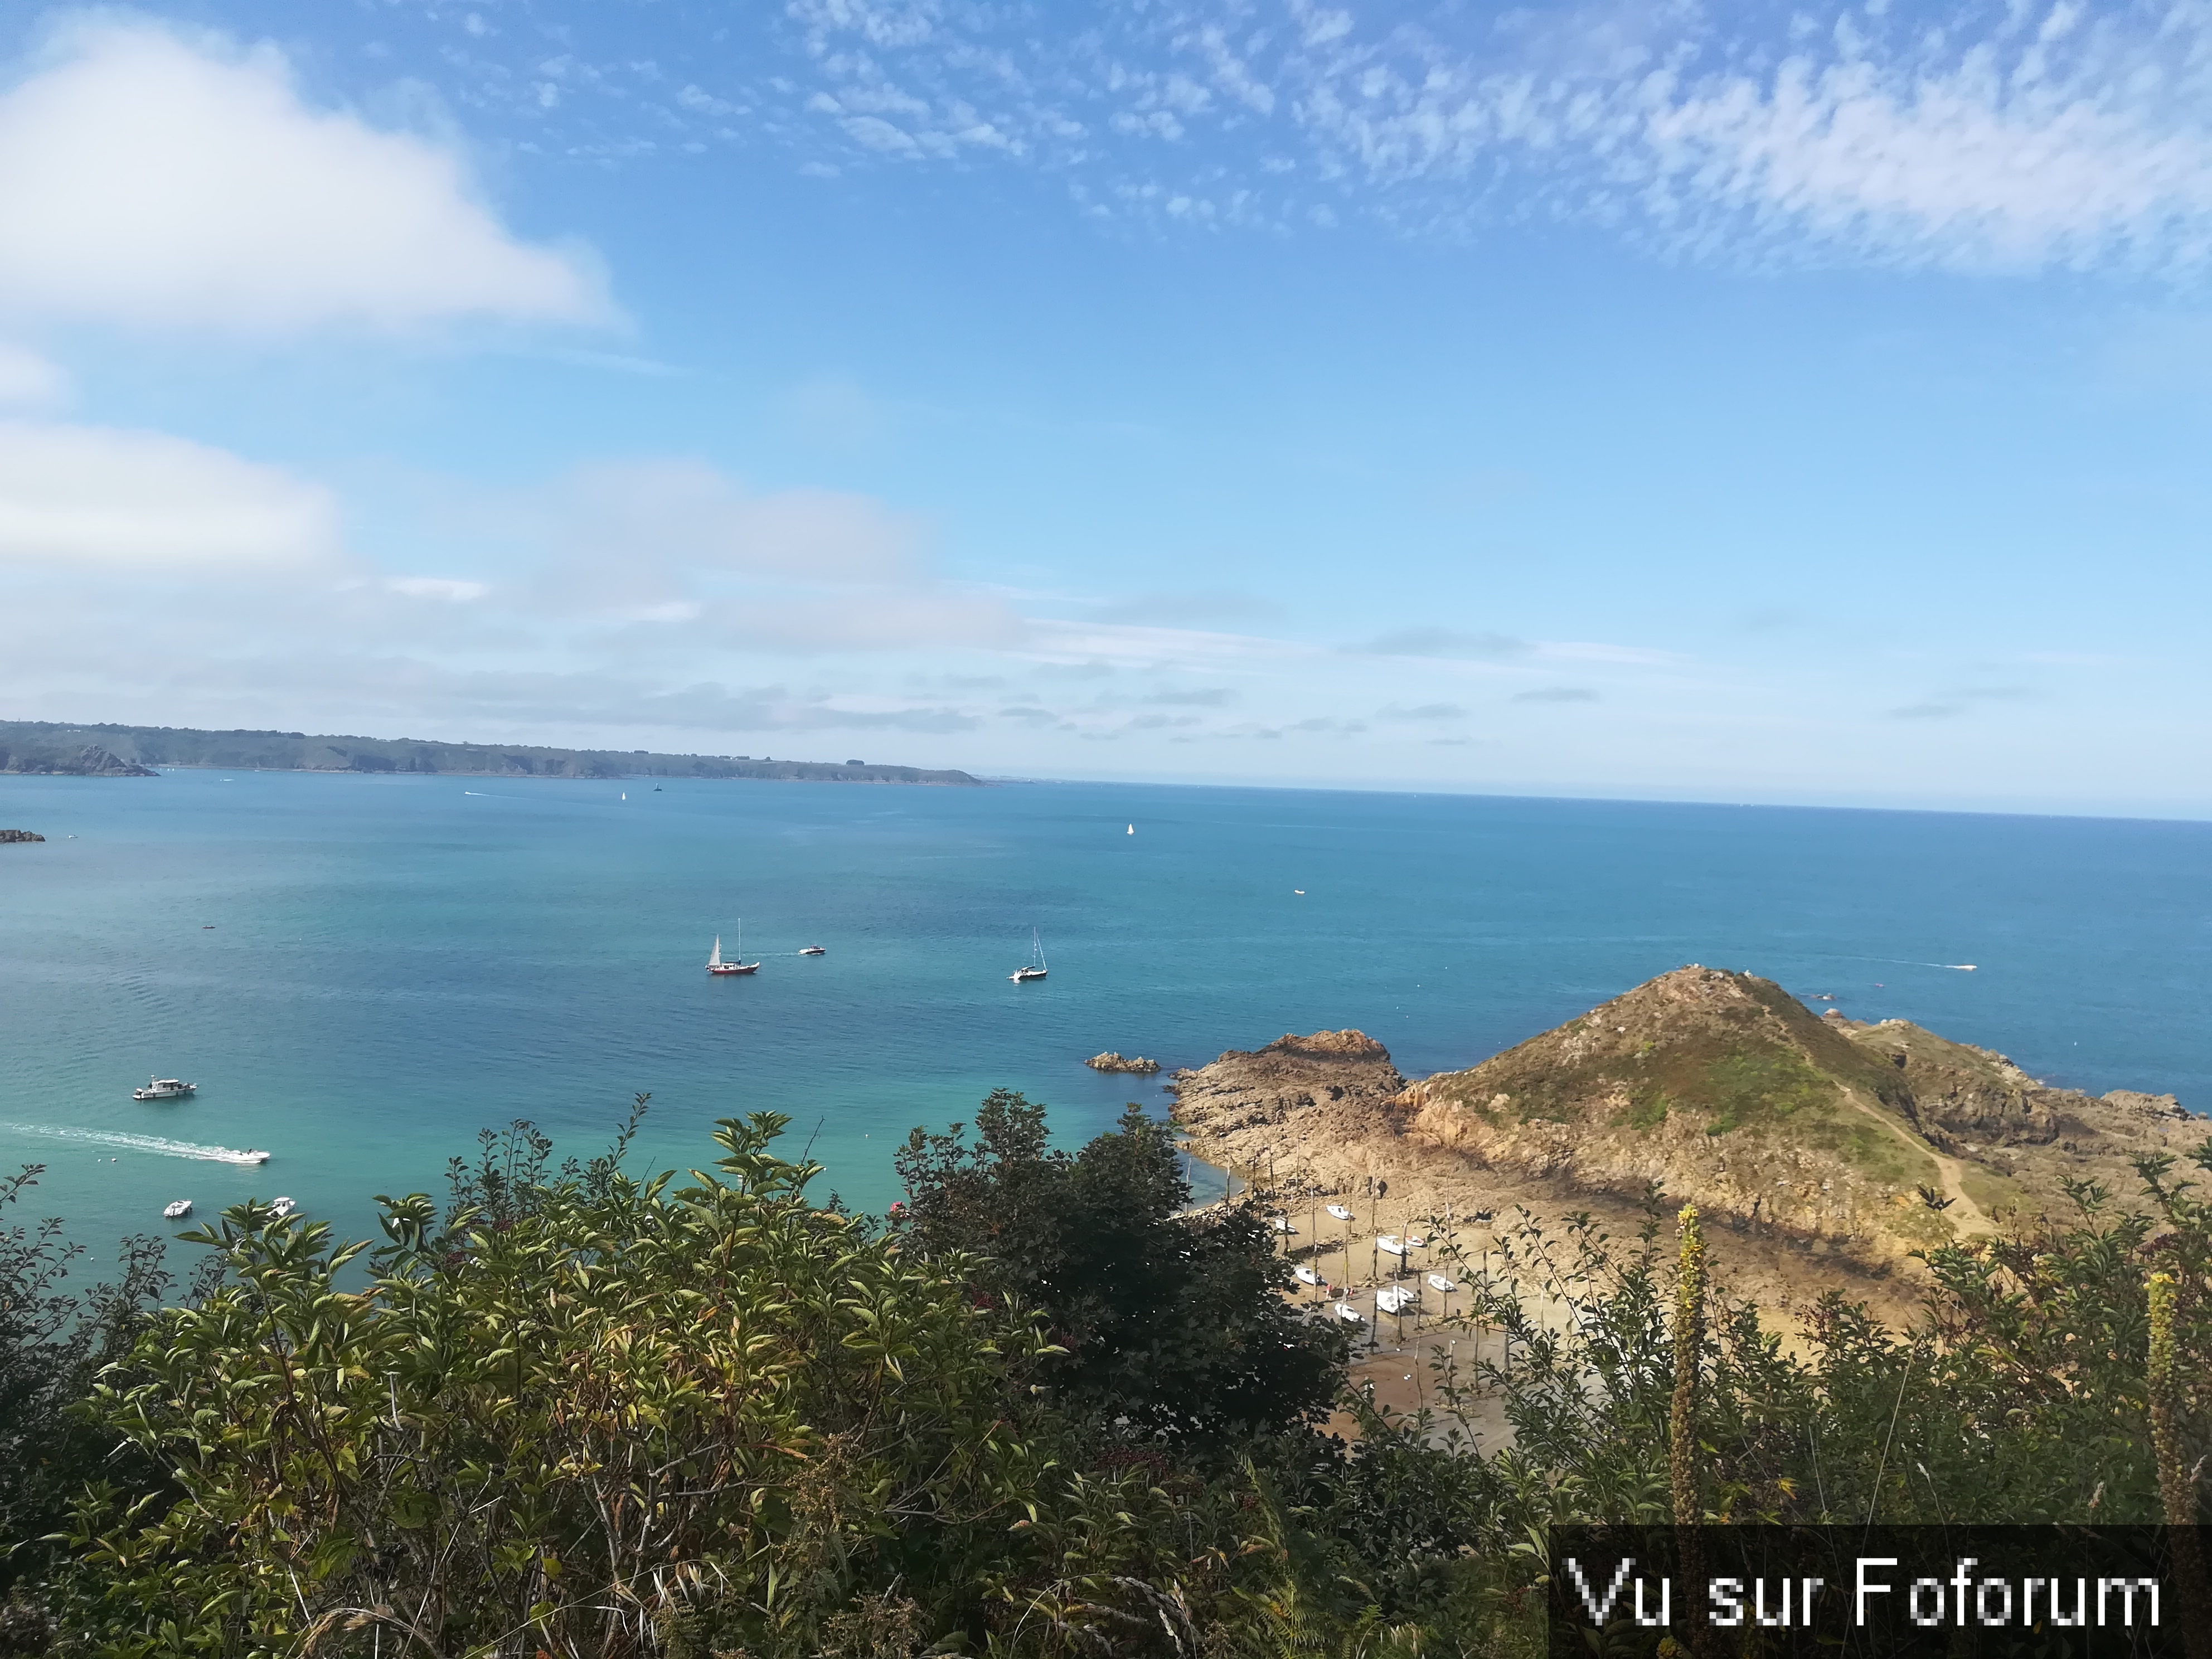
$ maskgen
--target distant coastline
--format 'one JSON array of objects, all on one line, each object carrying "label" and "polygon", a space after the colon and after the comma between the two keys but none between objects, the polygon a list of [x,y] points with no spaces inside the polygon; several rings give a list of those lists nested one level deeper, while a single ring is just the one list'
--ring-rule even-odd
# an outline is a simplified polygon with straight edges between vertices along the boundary
[{"label": "distant coastline", "polygon": [[680,755],[517,744],[472,744],[255,730],[216,731],[109,724],[78,725],[32,721],[0,721],[0,775],[149,776],[159,767],[404,775],[583,779],[689,778],[982,787],[981,781],[963,771],[847,761],[841,763],[733,756]]}]

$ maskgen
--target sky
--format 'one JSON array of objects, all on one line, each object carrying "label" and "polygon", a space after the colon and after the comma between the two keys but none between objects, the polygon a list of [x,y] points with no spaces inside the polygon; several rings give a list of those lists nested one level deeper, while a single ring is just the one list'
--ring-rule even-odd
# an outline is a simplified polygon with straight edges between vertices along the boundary
[{"label": "sky", "polygon": [[2207,538],[2212,538],[2212,3],[1327,5],[1307,0],[799,0],[226,3],[135,9],[0,7],[0,717],[283,729],[951,766],[985,775],[2209,817]]}]

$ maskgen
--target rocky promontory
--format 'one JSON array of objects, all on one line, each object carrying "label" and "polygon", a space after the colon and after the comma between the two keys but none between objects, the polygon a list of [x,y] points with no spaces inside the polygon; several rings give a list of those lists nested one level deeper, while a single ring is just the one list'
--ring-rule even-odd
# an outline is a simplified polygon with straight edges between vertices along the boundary
[{"label": "rocky promontory", "polygon": [[1103,1073],[1117,1073],[1150,1075],[1157,1073],[1162,1068],[1158,1061],[1141,1056],[1126,1058],[1116,1051],[1107,1051],[1093,1056],[1084,1063],[1091,1068]]},{"label": "rocky promontory", "polygon": [[0,830],[0,844],[42,842],[46,839],[43,835],[23,830],[7,829]]},{"label": "rocky promontory", "polygon": [[2133,1160],[2203,1141],[2209,1126],[2168,1097],[2120,1091],[2099,1097],[2042,1085],[2001,1054],[1951,1042],[1901,1020],[1863,1024],[1834,1013],[1820,1018],[1770,980],[1692,966],[1670,972],[1474,1066],[1407,1084],[1380,1043],[1354,1030],[1290,1036],[1174,1076],[1177,1117],[1199,1155],[1291,1195],[1370,1193],[1386,1181],[1391,1218],[1525,1206],[1540,1214],[1616,1211],[1625,1221],[1655,1188],[1669,1206],[1694,1200],[1717,1225],[1773,1261],[1814,1254],[1886,1273],[1911,1250],[1990,1231],[2008,1214],[2060,1211],[2066,1179],[2094,1179],[2118,1195],[2134,1191]]}]

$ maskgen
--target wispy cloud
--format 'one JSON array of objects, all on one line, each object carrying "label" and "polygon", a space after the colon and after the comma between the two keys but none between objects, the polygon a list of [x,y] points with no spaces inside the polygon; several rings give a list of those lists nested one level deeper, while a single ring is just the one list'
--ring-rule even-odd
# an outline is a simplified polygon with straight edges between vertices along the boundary
[{"label": "wispy cloud", "polygon": [[1517,702],[1547,703],[1554,704],[1595,702],[1600,695],[1592,689],[1572,686],[1550,686],[1528,690],[1516,694],[1511,700]]},{"label": "wispy cloud", "polygon": [[1294,0],[1202,0],[1087,15],[1084,27],[1044,30],[1026,9],[883,0],[799,0],[789,9],[811,87],[800,113],[851,161],[943,161],[987,155],[1068,173],[1091,210],[1212,223],[1306,222],[1365,211],[1406,228],[1466,228],[1489,218],[1535,213],[1609,225],[1674,253],[1730,260],[1822,260],[1990,268],[2198,265],[2212,250],[2212,16],[2202,0],[2139,0],[2094,12],[2075,0],[1909,9],[1876,5],[1771,15],[1771,26],[1688,4],[1481,14],[1447,3],[1355,13]]}]

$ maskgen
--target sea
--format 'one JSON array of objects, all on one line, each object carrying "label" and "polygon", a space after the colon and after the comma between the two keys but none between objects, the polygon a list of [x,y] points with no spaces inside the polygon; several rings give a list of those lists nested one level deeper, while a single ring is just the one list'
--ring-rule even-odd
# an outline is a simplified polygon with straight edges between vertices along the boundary
[{"label": "sea", "polygon": [[[43,832],[46,844],[0,847],[0,1167],[46,1166],[9,1222],[55,1214],[100,1268],[125,1233],[163,1232],[162,1206],[188,1197],[200,1222],[246,1198],[284,1195],[345,1237],[374,1237],[375,1194],[443,1190],[446,1164],[483,1129],[527,1118],[580,1158],[603,1149],[638,1092],[652,1099],[632,1159],[641,1168],[706,1167],[716,1119],[770,1109],[791,1120],[786,1146],[824,1165],[817,1193],[878,1212],[899,1196],[892,1156],[911,1129],[961,1121],[996,1086],[1047,1103],[1055,1135],[1072,1146],[1109,1127],[1129,1101],[1164,1113],[1163,1077],[1098,1074],[1082,1062],[1104,1049],[1188,1066],[1295,1031],[1356,1027],[1382,1040],[1409,1076],[1469,1065],[1683,963],[1750,970],[1859,1019],[1899,1017],[2002,1053],[2056,1085],[2172,1092],[2198,1111],[2212,1103],[2212,823],[1061,781],[960,788],[714,781],[605,782],[176,769],[153,779],[0,777],[0,825]],[[134,1103],[131,1090],[156,1073],[198,1085],[185,1101]],[[761,971],[714,979],[702,970],[715,935]],[[1036,935],[1049,976],[1016,984]],[[216,1154],[267,1149],[259,1167]]]}]

